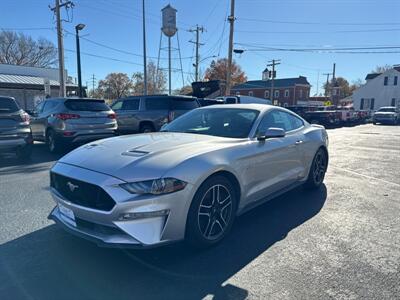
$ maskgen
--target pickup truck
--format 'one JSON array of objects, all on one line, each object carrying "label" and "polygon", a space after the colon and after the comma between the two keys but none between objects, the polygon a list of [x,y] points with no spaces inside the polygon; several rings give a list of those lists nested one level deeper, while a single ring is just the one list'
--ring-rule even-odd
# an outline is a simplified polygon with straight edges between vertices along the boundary
[{"label": "pickup truck", "polygon": [[314,124],[318,124],[322,125],[326,127],[334,127],[340,124],[340,117],[341,113],[337,111],[333,110],[317,110],[315,111],[311,111],[305,112],[303,116],[309,123]]}]

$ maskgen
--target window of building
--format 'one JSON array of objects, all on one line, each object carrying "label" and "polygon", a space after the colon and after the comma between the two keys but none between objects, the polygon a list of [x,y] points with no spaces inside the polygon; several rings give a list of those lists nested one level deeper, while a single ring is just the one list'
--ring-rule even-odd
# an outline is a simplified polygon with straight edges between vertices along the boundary
[{"label": "window of building", "polygon": [[391,102],[391,106],[396,106],[396,99],[394,98],[392,98]]},{"label": "window of building", "polygon": [[386,75],[384,78],[384,85],[387,86],[388,84],[388,78]]},{"label": "window of building", "polygon": [[376,99],[372,98],[370,104],[370,109],[373,110],[374,110],[374,100]]},{"label": "window of building", "polygon": [[286,107],[288,107],[289,106],[287,102],[285,102],[283,106]]},{"label": "window of building", "polygon": [[274,93],[275,98],[279,98],[280,92],[279,94],[279,90],[275,90]]},{"label": "window of building", "polygon": [[398,80],[398,76],[395,76],[394,79],[394,85],[397,85]]},{"label": "window of building", "polygon": [[289,90],[285,90],[284,95],[287,99],[289,96]]},{"label": "window of building", "polygon": [[274,100],[273,103],[273,105],[278,106],[279,104],[278,100]]},{"label": "window of building", "polygon": [[237,96],[241,94],[240,93],[238,90],[236,93]]},{"label": "window of building", "polygon": [[364,106],[364,98],[361,98],[360,101],[360,110],[363,110]]},{"label": "window of building", "polygon": [[248,94],[248,96],[253,96],[253,91],[249,91]]},{"label": "window of building", "polygon": [[299,91],[299,98],[303,98],[303,91],[301,88]]},{"label": "window of building", "polygon": [[270,97],[270,93],[267,89],[264,93],[264,98],[268,98],[267,99]]}]

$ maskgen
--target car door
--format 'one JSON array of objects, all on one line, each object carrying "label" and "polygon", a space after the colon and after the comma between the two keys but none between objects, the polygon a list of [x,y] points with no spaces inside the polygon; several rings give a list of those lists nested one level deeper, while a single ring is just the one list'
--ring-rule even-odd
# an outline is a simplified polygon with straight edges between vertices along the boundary
[{"label": "car door", "polygon": [[120,131],[129,132],[137,132],[139,129],[139,121],[137,117],[137,113],[139,112],[140,98],[128,98],[117,101],[111,108],[117,113],[118,128]]},{"label": "car door", "polygon": [[295,183],[300,177],[303,170],[301,154],[299,147],[303,141],[298,129],[293,131],[292,122],[288,113],[278,110],[272,110],[265,115],[261,121],[257,129],[257,133],[264,133],[269,128],[281,128],[285,130],[286,134],[284,137],[267,139],[264,141],[253,140],[250,146],[249,153],[252,153],[248,160],[249,161],[245,176],[248,185],[247,189],[248,193],[247,198],[249,202],[255,201],[281,190]]},{"label": "car door", "polygon": [[46,101],[42,101],[35,107],[33,115],[31,116],[30,123],[31,128],[33,137],[37,140],[37,139],[41,140],[43,139],[40,135],[41,130],[39,125],[40,123],[39,121],[43,111]]}]

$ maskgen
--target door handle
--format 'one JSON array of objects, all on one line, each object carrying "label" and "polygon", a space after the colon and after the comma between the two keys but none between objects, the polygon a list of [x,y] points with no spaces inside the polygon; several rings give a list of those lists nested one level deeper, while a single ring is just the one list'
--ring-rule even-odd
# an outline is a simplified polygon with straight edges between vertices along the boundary
[{"label": "door handle", "polygon": [[303,143],[303,141],[301,140],[299,140],[295,142],[295,145],[299,145]]}]

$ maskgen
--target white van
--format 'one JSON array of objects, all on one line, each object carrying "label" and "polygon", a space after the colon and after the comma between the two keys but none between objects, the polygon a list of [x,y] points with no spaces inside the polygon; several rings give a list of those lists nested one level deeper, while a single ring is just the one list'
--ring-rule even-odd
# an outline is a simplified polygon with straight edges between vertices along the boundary
[{"label": "white van", "polygon": [[235,104],[239,103],[246,104],[254,103],[261,104],[268,104],[272,105],[272,101],[268,99],[266,99],[250,96],[238,95],[236,96],[224,96],[218,97],[215,99],[223,100],[225,104]]}]

